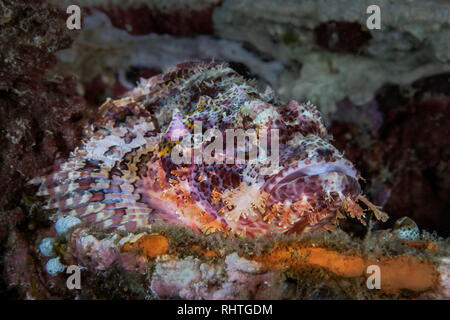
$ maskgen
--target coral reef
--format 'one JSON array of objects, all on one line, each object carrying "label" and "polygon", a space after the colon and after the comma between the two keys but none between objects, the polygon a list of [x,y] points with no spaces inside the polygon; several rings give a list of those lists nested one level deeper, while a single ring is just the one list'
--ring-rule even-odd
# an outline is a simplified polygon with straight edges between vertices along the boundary
[{"label": "coral reef", "polygon": [[[81,269],[81,290],[69,290],[55,284],[65,281],[67,275],[62,272],[54,276],[40,275],[55,285],[44,290],[45,294],[62,295],[76,298],[167,299],[338,299],[428,298],[448,298],[449,289],[448,276],[448,263],[449,245],[441,239],[432,238],[416,241],[402,240],[389,231],[370,233],[362,240],[352,239],[341,231],[330,234],[323,233],[312,236],[286,236],[253,240],[202,234],[187,228],[157,224],[143,232],[102,235],[94,229],[79,226],[72,229],[54,242],[55,249],[59,252],[59,259],[64,265],[77,264]],[[381,290],[371,290],[365,285],[369,276],[367,269],[372,264],[381,268]],[[23,286],[19,291],[30,298],[41,298],[44,288]],[[10,261],[10,267],[19,267],[22,262],[18,259]],[[42,264],[54,259],[41,256]],[[9,276],[19,276],[15,271],[9,270]],[[26,277],[28,273],[20,273],[21,277]]]},{"label": "coral reef", "polygon": [[[83,22],[83,28],[70,49],[59,51],[58,56],[60,62],[56,68],[59,73],[65,75],[76,75],[83,85],[86,92],[90,97],[101,96],[96,102],[103,102],[106,97],[118,98],[125,92],[119,88],[127,90],[133,89],[139,80],[139,76],[147,78],[179,63],[191,60],[204,60],[229,61],[245,65],[254,76],[263,79],[267,83],[275,84],[282,69],[282,64],[274,61],[265,61],[256,55],[246,50],[242,44],[205,35],[198,35],[186,38],[177,38],[170,34],[163,34],[151,33],[139,36],[132,35],[124,30],[115,28],[107,15],[98,10],[94,10],[85,16]],[[101,91],[108,91],[106,95]]]},{"label": "coral reef", "polygon": [[54,52],[70,45],[70,38],[63,26],[65,21],[60,11],[54,8],[41,8],[36,4],[13,2],[4,2],[2,9],[5,14],[2,20],[0,52],[1,56],[0,64],[1,115],[0,125],[3,131],[0,142],[2,157],[0,192],[4,195],[1,200],[2,208],[6,205],[5,201],[11,197],[17,197],[17,191],[25,181],[53,162],[57,151],[67,152],[74,148],[78,137],[77,132],[72,124],[84,107],[83,99],[76,94],[76,81],[69,77],[64,79],[48,78],[45,71],[56,64]]},{"label": "coral reef", "polygon": [[[393,3],[385,0],[367,1],[318,1],[310,0],[298,1],[286,0],[275,2],[269,0],[257,1],[247,1],[232,0],[226,1],[214,11],[213,18],[215,33],[222,38],[235,41],[248,42],[255,51],[271,59],[281,61],[285,66],[275,90],[284,97],[301,101],[308,100],[319,106],[326,117],[336,111],[336,103],[346,98],[359,106],[372,101],[374,92],[385,83],[406,84],[423,77],[449,70],[449,43],[446,38],[449,32],[448,16],[450,11],[450,5],[444,1],[423,2],[406,0]],[[366,10],[369,5],[378,5],[382,12],[381,30],[369,30],[365,27],[367,17]],[[301,68],[295,67],[300,64]]]},{"label": "coral reef", "polygon": [[[407,215],[423,226],[427,225],[430,230],[437,230],[443,235],[448,235],[450,228],[450,221],[442,218],[449,208],[449,201],[446,195],[450,189],[449,178],[449,155],[450,145],[448,140],[441,138],[449,134],[450,123],[448,115],[450,108],[450,100],[433,98],[419,102],[413,102],[406,106],[398,108],[391,112],[386,120],[385,126],[382,130],[382,138],[385,142],[381,147],[384,153],[383,160],[384,164],[390,171],[395,173],[395,178],[390,179],[391,195],[385,206],[387,210],[396,212],[398,216]],[[409,192],[400,192],[406,188]]]},{"label": "coral reef", "polygon": [[[430,3],[404,0],[394,3],[384,0],[355,2],[347,0],[338,2],[305,0],[301,1],[284,0],[276,4],[271,1],[247,1],[243,4],[239,1],[198,1],[165,2],[146,0],[131,2],[96,0],[98,1],[78,1],[88,16],[84,16],[85,26],[81,32],[80,42],[90,44],[86,49],[92,54],[77,52],[76,48],[70,52],[71,62],[76,66],[87,58],[95,58],[94,49],[101,50],[103,57],[99,59],[91,73],[105,76],[118,68],[135,67],[156,67],[163,60],[162,66],[173,65],[183,60],[218,59],[243,63],[263,82],[269,82],[283,98],[301,101],[309,100],[320,107],[323,114],[328,118],[336,110],[338,102],[346,98],[358,105],[364,105],[371,101],[376,90],[387,82],[404,85],[421,78],[449,70],[449,44],[447,40],[449,5],[444,1],[437,0]],[[367,17],[366,10],[369,5],[379,5],[382,9],[382,30],[368,30],[365,26]],[[152,49],[145,37],[139,38],[136,34],[160,41],[158,48],[161,55],[144,53]],[[105,20],[98,12],[104,13],[111,27],[96,29],[90,26]],[[117,45],[124,37],[119,30],[127,34],[128,49]],[[68,7],[71,1],[53,1],[62,8]],[[176,50],[176,42],[183,43],[183,50]],[[78,72],[81,68],[74,67],[71,71]],[[86,82],[84,77],[80,77],[86,85],[94,76]],[[114,50],[103,50],[113,45]]]},{"label": "coral reef", "polygon": [[[448,178],[448,140],[442,138],[449,134],[448,127],[449,98],[444,95],[448,74],[422,80],[402,89],[397,89],[398,94],[390,92],[386,94],[387,88],[379,91],[378,98],[373,102],[376,112],[361,118],[361,109],[348,104],[341,105],[342,111],[348,114],[358,115],[358,121],[349,116],[344,119],[337,118],[332,124],[330,130],[335,138],[335,144],[361,171],[362,176],[370,181],[365,188],[377,205],[382,205],[394,220],[408,215],[421,226],[431,231],[435,230],[443,236],[448,236],[450,228],[449,220],[445,218],[449,205],[445,195],[449,191]],[[433,93],[426,83],[444,84],[445,85],[434,85],[432,90],[439,90]],[[410,92],[408,96],[399,92]]]},{"label": "coral reef", "polygon": [[[2,133],[0,137],[0,174],[1,178],[0,185],[0,250],[2,258],[8,261],[20,258],[22,265],[16,265],[18,273],[1,285],[0,291],[3,297],[6,286],[21,285],[28,287],[34,283],[38,284],[33,270],[27,269],[33,260],[29,252],[30,246],[26,244],[32,232],[36,232],[45,220],[40,220],[36,215],[37,205],[34,200],[26,195],[26,182],[32,177],[42,173],[42,169],[51,166],[58,156],[67,156],[79,141],[81,134],[80,120],[89,114],[82,97],[77,91],[78,82],[72,77],[58,77],[47,73],[57,62],[54,52],[70,46],[71,36],[65,26],[65,13],[57,8],[47,5],[42,1],[1,1],[0,6],[0,127]],[[1,263],[1,271],[9,275],[7,262],[4,268]],[[5,255],[4,248],[9,248],[9,252]]]}]

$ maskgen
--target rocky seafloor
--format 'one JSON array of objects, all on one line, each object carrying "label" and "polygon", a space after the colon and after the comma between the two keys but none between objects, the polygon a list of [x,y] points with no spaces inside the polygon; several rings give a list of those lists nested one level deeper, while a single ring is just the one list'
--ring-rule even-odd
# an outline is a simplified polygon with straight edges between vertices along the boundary
[{"label": "rocky seafloor", "polygon": [[[0,129],[1,174],[0,225],[1,265],[0,294],[2,298],[33,299],[81,298],[166,299],[367,299],[380,298],[429,299],[449,298],[449,198],[449,71],[448,42],[441,36],[449,33],[448,4],[442,1],[433,1],[423,7],[419,17],[404,9],[412,2],[402,1],[391,9],[386,24],[387,33],[366,30],[361,19],[354,17],[348,7],[322,5],[309,1],[285,2],[276,9],[263,2],[250,2],[240,8],[235,1],[170,2],[163,8],[157,1],[125,2],[79,1],[83,14],[82,30],[66,29],[65,2],[37,1],[0,1]],[[63,159],[80,143],[83,126],[96,116],[98,106],[108,97],[117,98],[129,90],[140,77],[148,78],[183,60],[206,60],[215,58],[227,62],[242,75],[270,85],[285,99],[309,100],[318,105],[326,119],[335,144],[358,169],[365,180],[363,190],[374,203],[383,207],[391,219],[386,223],[376,222],[366,227],[351,219],[343,222],[337,232],[310,236],[281,236],[269,239],[244,239],[202,234],[179,227],[156,225],[150,230],[138,230],[131,236],[124,233],[106,237],[94,229],[74,227],[59,234],[51,224],[34,187],[27,184],[30,179],[43,174],[46,168]],[[51,258],[44,256],[38,246],[45,237],[55,238],[57,255],[63,258],[62,265],[83,265],[81,290],[68,290],[64,271],[54,276],[47,273],[46,265]],[[392,230],[395,220],[405,216],[412,218],[422,230],[421,238],[412,241],[399,238]],[[368,265],[381,266],[382,290],[369,290],[366,285]]]}]

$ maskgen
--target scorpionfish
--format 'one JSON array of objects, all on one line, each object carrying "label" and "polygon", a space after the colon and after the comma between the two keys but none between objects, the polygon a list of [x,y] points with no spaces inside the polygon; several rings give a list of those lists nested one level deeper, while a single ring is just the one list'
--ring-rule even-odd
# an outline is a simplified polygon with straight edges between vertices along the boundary
[{"label": "scorpionfish", "polygon": [[[386,220],[387,216],[362,196],[357,169],[332,145],[330,136],[316,107],[310,103],[281,102],[269,87],[262,93],[252,81],[248,81],[224,63],[210,62],[186,62],[152,78],[144,79],[121,100],[108,99],[99,109],[100,117],[86,127],[83,143],[72,152],[66,161],[54,166],[50,174],[33,179],[32,183],[40,185],[38,195],[47,197],[44,209],[56,209],[52,219],[68,216],[76,217],[88,225],[96,226],[107,232],[118,230],[132,231],[150,226],[156,222],[173,223],[199,230],[207,234],[214,232],[252,237],[294,232],[299,233],[334,228],[338,219],[347,216],[355,217],[365,224],[364,209],[357,203],[361,201],[375,213],[376,218]],[[225,146],[226,137],[236,131],[247,133],[266,133],[266,148],[259,148],[258,156],[250,159],[250,152],[255,141],[250,134],[231,148],[209,150],[209,161],[197,161],[195,151],[207,152],[208,146]],[[181,161],[173,155],[183,155],[187,161]]]}]

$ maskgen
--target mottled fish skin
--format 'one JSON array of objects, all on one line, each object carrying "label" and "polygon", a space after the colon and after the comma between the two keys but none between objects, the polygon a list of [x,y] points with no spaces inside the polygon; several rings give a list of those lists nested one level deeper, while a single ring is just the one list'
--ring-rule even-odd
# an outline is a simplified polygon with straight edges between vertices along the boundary
[{"label": "mottled fish skin", "polygon": [[[56,210],[54,217],[73,216],[107,231],[120,230],[131,231],[149,226],[157,220],[184,225],[208,233],[216,231],[244,236],[270,235],[288,232],[305,232],[332,225],[337,218],[347,214],[357,218],[364,224],[364,212],[356,202],[361,196],[357,170],[333,145],[317,109],[311,103],[301,104],[294,101],[282,104],[269,89],[262,93],[225,64],[200,62],[187,62],[179,65],[165,73],[143,81],[123,99],[106,101],[100,108],[101,117],[86,129],[86,136],[81,146],[72,152],[68,160],[55,168],[50,175],[33,179],[31,183],[40,184],[38,195],[48,197],[46,208]],[[172,152],[179,144],[179,137],[195,137],[194,122],[201,122],[203,130],[216,129],[223,133],[227,129],[237,129],[269,132],[276,129],[279,135],[279,168],[268,175],[261,172],[267,165],[267,159],[239,164],[176,164],[171,157]],[[195,146],[204,150],[210,141],[205,136],[203,142]],[[377,217],[384,220],[388,217],[378,211]]]}]

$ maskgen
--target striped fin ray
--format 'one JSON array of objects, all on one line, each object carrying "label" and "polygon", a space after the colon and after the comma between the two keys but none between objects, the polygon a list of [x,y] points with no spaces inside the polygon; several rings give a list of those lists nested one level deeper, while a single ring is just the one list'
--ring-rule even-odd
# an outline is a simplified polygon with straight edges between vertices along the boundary
[{"label": "striped fin ray", "polygon": [[84,178],[72,180],[67,180],[64,184],[49,186],[45,185],[41,185],[37,195],[40,196],[49,196],[55,199],[61,199],[70,195],[78,193],[82,193],[88,191],[102,191],[106,193],[110,193],[119,192],[128,194],[134,192],[134,187],[127,181],[125,179],[113,177],[112,179],[96,178]]},{"label": "striped fin ray", "polygon": [[53,168],[52,173],[47,175],[42,176],[31,179],[28,183],[36,185],[51,185],[56,183],[60,183],[68,179],[69,179],[69,174],[76,172],[86,166],[85,161],[77,159],[70,158],[68,161]]},{"label": "striped fin ray", "polygon": [[[89,222],[93,225],[97,225],[104,229],[111,229],[128,230],[134,222],[134,229],[140,227],[144,227],[149,225],[150,221],[149,217],[153,209],[147,208],[134,208],[120,209],[116,208],[114,209],[103,210],[95,216],[91,215],[86,217]],[[128,228],[123,229],[123,226],[128,224]]]},{"label": "striped fin ray", "polygon": [[139,202],[141,196],[135,193],[134,183],[136,178],[135,172],[137,169],[135,163],[141,155],[154,150],[157,145],[157,133],[149,113],[144,106],[132,99],[125,99],[116,101],[108,101],[101,108],[104,115],[86,130],[88,135],[81,146],[73,151],[66,162],[56,165],[48,175],[33,179],[28,183],[40,185],[37,195],[48,197],[44,209],[51,209],[56,210],[55,218],[62,216],[71,216],[76,217],[89,224],[104,228],[113,229],[124,226],[142,226],[147,225],[153,210],[144,203]]},{"label": "striped fin ray", "polygon": [[53,198],[49,199],[47,203],[44,207],[46,209],[57,209],[61,211],[64,211],[68,209],[73,209],[84,206],[88,203],[92,202],[113,203],[118,203],[122,202],[129,201],[129,204],[133,204],[134,201],[139,199],[139,196],[137,195],[125,192],[121,193],[111,193],[97,192],[93,193],[88,191],[84,191],[86,192],[75,194],[70,194],[64,198]]},{"label": "striped fin ray", "polygon": [[67,215],[76,217],[92,225],[96,225],[104,229],[115,229],[125,223],[135,221],[136,227],[148,225],[149,217],[153,210],[143,203],[136,202],[140,196],[133,194],[125,196],[121,194],[104,194],[103,199],[96,202],[91,201],[87,201],[74,208],[72,206],[58,207],[58,215]]},{"label": "striped fin ray", "polygon": [[143,212],[137,212],[129,214],[128,213],[124,216],[122,221],[121,222],[117,227],[118,230],[129,231],[148,226],[150,223],[149,216],[147,213]]},{"label": "striped fin ray", "polygon": [[[151,215],[153,210],[143,203],[139,202],[140,196],[139,194],[134,193],[135,189],[132,183],[135,180],[125,172],[119,172],[123,176],[115,175],[110,175],[107,171],[103,169],[99,171],[85,171],[81,168],[76,171],[64,176],[66,180],[61,184],[54,184],[50,187],[44,184],[40,187],[39,195],[45,195],[50,196],[44,209],[57,209],[56,217],[67,215],[76,217],[87,223],[97,226],[105,230],[121,229],[128,230],[149,225]],[[54,181],[54,176],[63,177],[58,173],[45,181]]]}]

